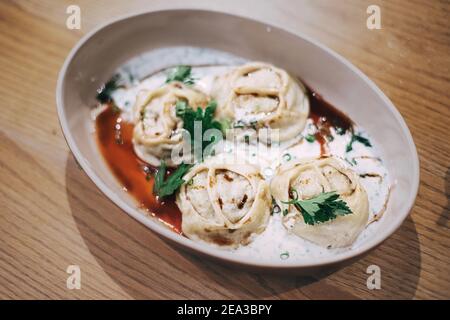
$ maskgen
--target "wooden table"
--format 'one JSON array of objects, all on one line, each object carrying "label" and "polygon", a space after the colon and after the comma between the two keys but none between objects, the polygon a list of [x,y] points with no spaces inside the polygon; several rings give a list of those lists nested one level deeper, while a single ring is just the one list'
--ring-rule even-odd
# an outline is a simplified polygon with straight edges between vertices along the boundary
[{"label": "wooden table", "polygon": [[[318,40],[344,56],[365,72],[392,100],[407,122],[419,151],[421,163],[421,184],[419,194],[411,215],[394,235],[378,248],[361,260],[332,274],[313,277],[262,275],[229,268],[174,249],[120,210],[106,198],[77,166],[61,133],[56,113],[55,92],[57,74],[68,52],[81,36],[99,24],[120,15],[141,10],[184,6],[185,1],[155,1],[21,0],[15,1],[1,0],[0,5],[0,210],[0,298],[126,298],[232,298],[237,299],[258,298],[304,299],[327,298],[450,298],[450,254],[449,219],[450,168],[450,1],[266,1],[192,1],[190,6],[216,9],[254,17],[304,33]],[[66,6],[77,3],[81,8],[82,30],[66,29]],[[373,3],[381,7],[382,30],[367,30],[367,6]],[[366,268],[373,263],[381,267],[382,290],[368,290]],[[80,290],[68,290],[66,286],[68,265],[79,265],[82,273]]]}]

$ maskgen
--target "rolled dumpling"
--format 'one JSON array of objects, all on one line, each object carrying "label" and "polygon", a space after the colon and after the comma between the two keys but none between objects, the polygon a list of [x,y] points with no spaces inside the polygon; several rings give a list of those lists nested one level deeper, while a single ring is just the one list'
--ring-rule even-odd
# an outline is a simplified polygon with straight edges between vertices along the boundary
[{"label": "rolled dumpling", "polygon": [[253,62],[236,68],[226,75],[218,77],[213,84],[212,95],[217,101],[219,106],[219,116],[223,118],[232,119],[235,124],[250,126],[257,129],[263,128],[278,129],[278,133],[271,136],[280,141],[285,141],[296,137],[301,133],[305,126],[309,111],[309,100],[307,96],[305,87],[298,81],[294,80],[286,71],[265,63]]},{"label": "rolled dumpling", "polygon": [[164,160],[168,166],[174,166],[171,155],[173,150],[180,147],[183,142],[182,136],[183,121],[176,116],[176,103],[180,100],[184,101],[193,108],[205,108],[208,102],[208,98],[201,92],[187,86],[180,82],[172,82],[161,87],[151,91],[144,91],[139,93],[134,107],[134,113],[135,125],[133,133],[133,143],[136,154],[143,160],[152,165],[156,166],[160,164],[161,160]]},{"label": "rolled dumpling", "polygon": [[[367,193],[360,183],[358,175],[344,165],[342,161],[333,157],[301,160],[293,163],[287,163],[278,168],[277,172],[271,183],[271,193],[284,216],[283,221],[284,226],[298,236],[327,248],[345,247],[351,245],[366,226],[368,220],[369,206]],[[323,193],[335,191],[341,200],[345,201],[352,213],[344,215],[337,215],[335,219],[311,225],[306,223],[300,211],[293,204],[287,204],[294,196],[301,200],[311,199]]]},{"label": "rolled dumpling", "polygon": [[236,247],[250,243],[253,239],[252,235],[261,233],[266,227],[270,213],[271,199],[268,185],[259,172],[259,168],[249,164],[228,164],[222,157],[216,156],[194,166],[183,178],[187,183],[182,185],[177,195],[176,202],[182,214],[182,232],[189,238],[203,241],[225,247]]}]

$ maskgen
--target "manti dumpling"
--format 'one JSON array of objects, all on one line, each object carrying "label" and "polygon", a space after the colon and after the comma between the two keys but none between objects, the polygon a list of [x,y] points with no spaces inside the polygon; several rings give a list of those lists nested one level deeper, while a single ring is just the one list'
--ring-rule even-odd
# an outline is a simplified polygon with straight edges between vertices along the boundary
[{"label": "manti dumpling", "polygon": [[[287,162],[278,168],[276,175],[271,182],[271,193],[283,212],[287,209],[287,213],[283,218],[284,226],[298,236],[327,248],[345,247],[351,245],[366,226],[368,219],[369,206],[367,193],[361,185],[357,174],[345,166],[342,160],[332,157],[300,160],[292,163]],[[353,213],[342,216],[338,216],[333,220],[311,225],[305,223],[301,214],[295,206],[283,203],[290,200],[292,193],[292,189],[295,189],[300,200],[310,199],[324,192],[335,191],[346,203]]]},{"label": "manti dumpling", "polygon": [[164,160],[168,166],[175,166],[171,158],[172,149],[179,147],[183,143],[182,132],[183,123],[181,119],[176,116],[176,104],[178,100],[183,100],[187,102],[189,106],[196,109],[198,107],[205,108],[208,102],[208,98],[201,92],[187,86],[180,82],[172,82],[152,91],[143,91],[138,94],[134,110],[135,125],[133,135],[133,143],[136,154],[143,160],[152,165],[156,166],[160,164],[161,160]]},{"label": "manti dumpling", "polygon": [[309,112],[309,101],[305,88],[300,82],[295,80],[285,71],[265,63],[253,62],[235,68],[229,73],[216,79],[213,86],[211,95],[217,100],[219,107],[219,117],[231,119],[237,124],[255,127],[255,129],[266,128],[279,129],[279,136],[275,135],[280,142],[297,137],[303,131]]},{"label": "manti dumpling", "polygon": [[182,231],[189,238],[215,244],[224,247],[233,248],[250,243],[254,234],[258,234],[265,230],[270,215],[271,199],[268,185],[259,172],[259,167],[248,164],[230,164],[222,157],[216,156],[196,165],[182,178],[188,182],[182,185],[177,195],[176,202],[182,214]]}]

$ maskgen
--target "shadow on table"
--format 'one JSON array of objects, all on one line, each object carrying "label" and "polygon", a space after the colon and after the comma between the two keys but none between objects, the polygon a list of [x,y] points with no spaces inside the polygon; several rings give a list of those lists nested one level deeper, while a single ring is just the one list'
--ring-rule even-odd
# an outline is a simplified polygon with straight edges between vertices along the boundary
[{"label": "shadow on table", "polygon": [[[335,270],[331,269],[314,276],[303,276],[255,273],[217,263],[205,258],[193,255],[173,247],[126,214],[103,195],[77,165],[70,154],[66,163],[66,191],[72,214],[86,245],[99,264],[108,275],[131,296],[138,299],[153,298],[183,298],[198,299],[211,298],[256,299],[265,298],[302,299],[352,299],[360,297],[369,298],[379,298],[395,296],[407,299],[413,297],[417,286],[420,270],[420,250],[417,235],[413,221],[410,217],[396,233],[379,248],[358,262],[333,274]],[[389,292],[379,289],[373,296],[366,286],[367,275],[365,269],[378,254],[381,258],[376,260],[382,271],[382,288],[399,288],[398,284],[399,278],[408,281],[408,286],[400,287],[401,292]],[[395,251],[399,262],[394,265],[389,260],[383,261],[383,248],[395,248],[397,241],[408,244],[408,250]]]}]

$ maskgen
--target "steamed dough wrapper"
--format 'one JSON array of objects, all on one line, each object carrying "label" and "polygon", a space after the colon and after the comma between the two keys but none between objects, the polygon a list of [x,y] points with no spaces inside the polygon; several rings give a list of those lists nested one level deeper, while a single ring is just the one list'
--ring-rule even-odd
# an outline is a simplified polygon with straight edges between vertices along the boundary
[{"label": "steamed dough wrapper", "polygon": [[[342,162],[335,158],[329,157],[320,159],[310,159],[283,165],[279,168],[277,174],[271,183],[271,192],[282,212],[288,212],[283,219],[284,226],[298,236],[324,247],[330,248],[345,247],[351,245],[366,226],[368,219],[369,206],[367,194],[361,185],[357,174],[344,166]],[[324,192],[334,191],[339,195],[341,200],[346,202],[352,213],[342,216],[338,216],[333,220],[311,225],[306,224],[301,214],[295,206],[282,203],[291,200],[289,195],[290,189],[296,189],[300,201],[315,197]]]},{"label": "steamed dough wrapper", "polygon": [[188,238],[215,244],[226,247],[236,247],[250,243],[252,239],[251,235],[261,233],[267,225],[270,213],[271,199],[268,185],[259,173],[259,168],[249,164],[228,164],[216,157],[194,166],[183,179],[188,182],[181,186],[176,202],[182,214],[182,231]]},{"label": "steamed dough wrapper", "polygon": [[187,86],[180,82],[172,82],[152,91],[143,91],[138,94],[136,103],[134,107],[134,113],[135,125],[133,135],[133,143],[136,154],[143,160],[154,166],[158,166],[162,160],[166,161],[168,166],[175,166],[171,158],[172,151],[176,148],[181,150],[183,139],[182,133],[183,121],[176,116],[176,104],[178,100],[186,101],[188,105],[195,109],[198,107],[205,108],[208,102],[208,98],[202,93]]},{"label": "steamed dough wrapper", "polygon": [[285,71],[268,64],[255,62],[246,64],[236,68],[227,75],[217,78],[213,86],[212,95],[218,102],[219,117],[233,119],[235,123],[249,125],[258,129],[262,128],[279,129],[279,136],[274,134],[272,140],[284,141],[295,138],[301,133],[305,126],[309,111],[309,102],[305,89],[302,84],[295,80]]}]

